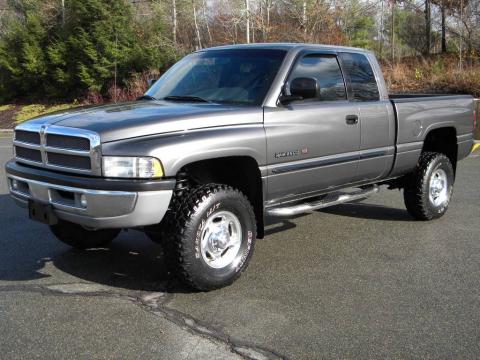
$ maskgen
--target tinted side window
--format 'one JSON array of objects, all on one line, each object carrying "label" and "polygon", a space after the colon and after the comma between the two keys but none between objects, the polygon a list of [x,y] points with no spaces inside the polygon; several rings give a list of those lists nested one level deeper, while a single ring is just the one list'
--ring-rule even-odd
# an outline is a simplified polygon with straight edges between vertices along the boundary
[{"label": "tinted side window", "polygon": [[353,92],[353,99],[359,101],[364,101],[379,100],[379,93],[377,84],[374,73],[367,58],[363,54],[345,53],[338,54],[342,61],[346,75],[350,80]]},{"label": "tinted side window", "polygon": [[315,78],[319,84],[320,90],[320,96],[318,101],[346,100],[346,92],[343,77],[338,62],[335,56],[321,55],[316,55],[314,54],[305,56],[297,62],[289,78],[290,81],[296,78],[305,77]]}]

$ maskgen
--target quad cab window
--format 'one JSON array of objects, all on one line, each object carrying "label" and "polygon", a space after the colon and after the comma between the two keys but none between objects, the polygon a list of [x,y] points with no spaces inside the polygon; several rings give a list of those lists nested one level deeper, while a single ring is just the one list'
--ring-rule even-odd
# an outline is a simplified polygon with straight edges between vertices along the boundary
[{"label": "quad cab window", "polygon": [[315,97],[303,101],[331,101],[346,100],[347,96],[346,94],[345,85],[341,70],[338,62],[336,56],[332,55],[318,54],[309,54],[302,57],[296,64],[288,79],[288,84],[292,84],[299,79],[314,79],[317,84],[317,93]]},{"label": "quad cab window", "polygon": [[378,87],[373,70],[367,58],[363,54],[353,53],[341,53],[339,56],[342,62],[343,67],[346,76],[350,81],[352,89],[352,100],[357,101],[375,101],[379,100],[379,92]]}]

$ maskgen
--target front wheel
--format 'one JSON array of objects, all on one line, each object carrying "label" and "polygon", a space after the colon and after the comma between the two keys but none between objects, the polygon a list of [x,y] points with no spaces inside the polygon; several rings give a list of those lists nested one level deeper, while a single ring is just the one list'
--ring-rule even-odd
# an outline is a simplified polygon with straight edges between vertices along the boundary
[{"label": "front wheel", "polygon": [[431,220],[443,216],[447,210],[452,194],[455,175],[452,165],[448,157],[442,154],[433,152],[426,152],[421,155],[417,167],[413,173],[409,175],[404,191],[404,198],[407,210],[415,218],[421,220]]},{"label": "front wheel", "polygon": [[256,224],[253,209],[249,201],[241,192],[226,185],[209,184],[199,186],[191,190],[183,199],[179,199],[177,208],[173,209],[172,223],[169,230],[169,238],[166,242],[166,257],[173,272],[180,276],[182,280],[192,287],[199,290],[209,290],[222,287],[230,284],[240,276],[247,266],[252,254],[256,237]]}]

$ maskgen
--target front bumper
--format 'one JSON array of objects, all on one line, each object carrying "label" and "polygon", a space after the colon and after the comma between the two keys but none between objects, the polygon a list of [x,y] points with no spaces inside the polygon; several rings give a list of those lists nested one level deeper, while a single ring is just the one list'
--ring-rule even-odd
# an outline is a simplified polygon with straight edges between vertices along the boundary
[{"label": "front bumper", "polygon": [[41,169],[25,166],[10,160],[6,166],[7,180],[11,196],[20,206],[26,207],[29,200],[51,205],[56,216],[61,219],[92,228],[126,228],[158,224],[164,216],[169,206],[175,184],[175,180],[129,180],[105,179],[67,175]]}]

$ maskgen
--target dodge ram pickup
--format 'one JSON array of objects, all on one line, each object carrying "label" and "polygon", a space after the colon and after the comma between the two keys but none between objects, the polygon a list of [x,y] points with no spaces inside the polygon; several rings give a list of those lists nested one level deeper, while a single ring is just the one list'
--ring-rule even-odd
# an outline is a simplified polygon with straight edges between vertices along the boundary
[{"label": "dodge ram pickup", "polygon": [[170,68],[137,101],[75,109],[42,116],[17,126],[14,133],[14,158],[5,165],[11,197],[27,209],[30,218],[48,224],[53,234],[64,243],[82,249],[107,246],[123,229],[137,228],[164,247],[166,261],[174,274],[195,289],[208,290],[231,284],[244,271],[252,255],[256,239],[264,236],[265,218],[287,217],[341,203],[362,199],[377,192],[380,186],[402,190],[406,207],[413,219],[430,220],[441,217],[446,211],[451,199],[457,163],[468,155],[472,147],[475,118],[473,98],[467,95],[389,95],[378,63],[373,54],[362,49],[304,44],[255,44],[215,47],[190,54]]}]

